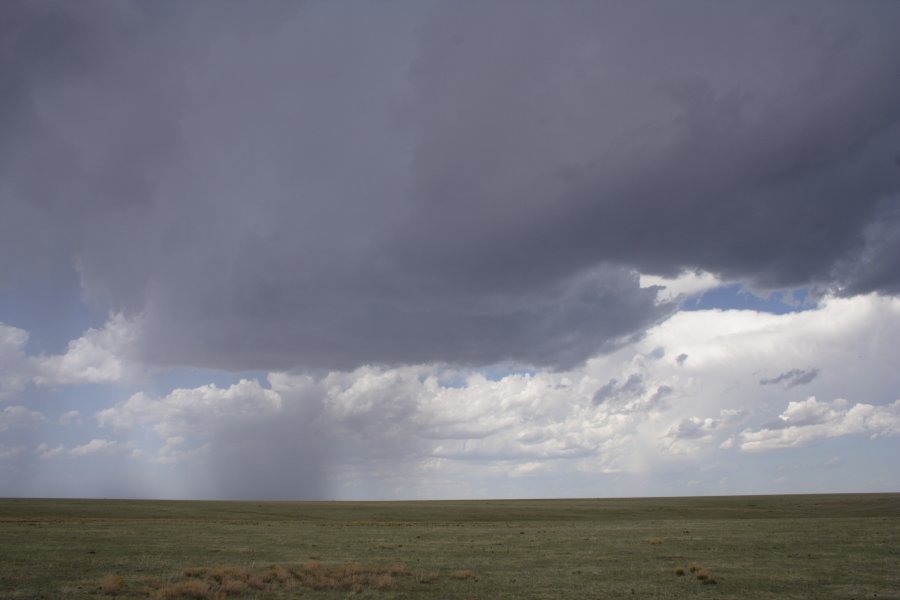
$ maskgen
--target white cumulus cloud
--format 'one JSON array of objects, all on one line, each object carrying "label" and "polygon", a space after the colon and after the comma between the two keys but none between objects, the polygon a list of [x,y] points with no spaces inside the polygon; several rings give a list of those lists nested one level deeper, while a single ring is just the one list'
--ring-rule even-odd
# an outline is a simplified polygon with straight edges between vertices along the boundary
[{"label": "white cumulus cloud", "polygon": [[900,434],[900,399],[889,405],[877,406],[861,403],[851,405],[847,400],[819,401],[814,397],[810,397],[803,401],[790,402],[786,410],[779,415],[780,422],[768,426],[756,431],[745,431],[740,434],[740,448],[745,451],[760,451],[803,446],[822,439],[857,434],[866,434],[874,437]]},{"label": "white cumulus cloud", "polygon": [[115,314],[110,316],[102,328],[98,329],[90,328],[80,337],[71,341],[63,354],[55,355],[41,355],[31,358],[35,370],[34,381],[40,385],[63,385],[117,381],[125,375],[127,361],[137,335],[137,325],[120,314]]},{"label": "white cumulus cloud", "polygon": [[96,413],[98,425],[116,428],[129,428],[141,425],[149,425],[158,434],[165,437],[188,435],[196,437],[223,420],[239,422],[268,416],[280,412],[282,401],[277,391],[262,388],[258,381],[245,379],[227,388],[220,388],[214,385],[206,385],[191,389],[176,389],[162,398],[153,398],[138,392],[122,403]]}]

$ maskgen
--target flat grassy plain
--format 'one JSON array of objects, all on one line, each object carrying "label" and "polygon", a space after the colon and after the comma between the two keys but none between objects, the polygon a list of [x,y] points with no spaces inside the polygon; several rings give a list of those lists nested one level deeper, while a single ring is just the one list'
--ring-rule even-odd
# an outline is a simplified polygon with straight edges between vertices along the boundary
[{"label": "flat grassy plain", "polygon": [[349,598],[820,598],[900,598],[900,494],[680,498],[414,502],[230,502],[0,499],[0,598]]}]

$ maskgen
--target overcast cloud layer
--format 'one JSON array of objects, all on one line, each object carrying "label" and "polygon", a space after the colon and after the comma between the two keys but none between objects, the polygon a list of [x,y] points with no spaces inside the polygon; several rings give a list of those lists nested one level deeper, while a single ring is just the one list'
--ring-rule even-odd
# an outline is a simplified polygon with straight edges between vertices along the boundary
[{"label": "overcast cloud layer", "polygon": [[[0,1],[0,485],[0,494],[254,497],[416,497],[507,495],[635,494],[777,490],[782,452],[804,468],[842,470],[841,490],[897,489],[878,454],[898,447],[900,381],[896,372],[900,254],[900,2],[866,2],[336,2],[121,0]],[[779,310],[737,310],[725,284],[774,298]],[[795,490],[818,490],[827,479],[810,477]]]}]

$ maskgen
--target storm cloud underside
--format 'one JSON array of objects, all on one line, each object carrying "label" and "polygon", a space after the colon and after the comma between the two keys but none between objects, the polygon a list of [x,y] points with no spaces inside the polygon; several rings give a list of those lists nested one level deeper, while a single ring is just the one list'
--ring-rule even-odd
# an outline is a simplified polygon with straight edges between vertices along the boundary
[{"label": "storm cloud underside", "polygon": [[76,267],[86,302],[141,319],[140,353],[149,363],[237,369],[354,368],[366,364],[450,363],[484,365],[505,361],[567,369],[636,337],[674,312],[676,304],[639,283],[639,274],[671,276],[699,270],[761,289],[812,288],[839,294],[900,292],[900,171],[896,163],[900,125],[900,5],[890,2],[793,4],[496,2],[379,4],[91,1],[79,2],[4,2],[0,8],[0,123],[5,131],[0,146],[0,284],[13,288],[26,276]]}]

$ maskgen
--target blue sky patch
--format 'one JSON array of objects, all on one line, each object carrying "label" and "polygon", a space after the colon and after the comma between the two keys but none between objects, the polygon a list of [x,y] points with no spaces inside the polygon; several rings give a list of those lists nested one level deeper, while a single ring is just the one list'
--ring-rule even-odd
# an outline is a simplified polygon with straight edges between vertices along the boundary
[{"label": "blue sky patch", "polygon": [[714,288],[696,296],[687,299],[681,307],[685,310],[731,309],[744,310],[751,310],[775,314],[784,314],[814,309],[816,305],[810,297],[810,289],[806,288],[790,291],[778,291],[770,293],[767,297],[759,296],[750,291],[742,283],[735,283]]}]

